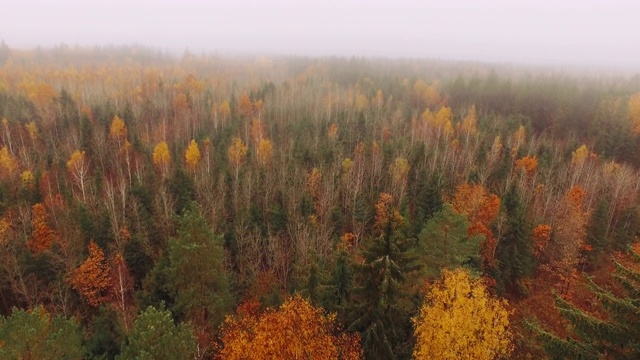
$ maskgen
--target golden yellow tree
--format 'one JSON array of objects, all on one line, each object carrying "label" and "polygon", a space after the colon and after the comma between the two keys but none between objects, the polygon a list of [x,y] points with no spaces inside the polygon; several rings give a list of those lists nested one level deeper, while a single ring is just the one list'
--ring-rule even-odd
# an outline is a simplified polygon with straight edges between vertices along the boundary
[{"label": "golden yellow tree", "polygon": [[126,138],[127,134],[127,130],[125,122],[117,115],[115,115],[111,123],[110,128],[109,135],[111,139],[116,141],[120,145]]},{"label": "golden yellow tree", "polygon": [[[255,304],[241,307],[238,316],[227,317],[221,329],[222,348],[217,358],[224,360],[257,359],[310,359],[327,360],[332,359],[352,360],[361,359],[363,355],[360,345],[360,340],[358,334],[338,334],[336,330],[335,314],[325,314],[322,308],[317,308],[299,296],[295,296],[287,300],[278,310],[269,309],[261,314],[257,313]],[[242,308],[247,308],[244,312]]]},{"label": "golden yellow tree", "polygon": [[66,164],[69,171],[74,181],[81,190],[83,202],[86,202],[86,189],[88,180],[89,172],[89,163],[85,151],[75,150],[71,155],[69,159]]},{"label": "golden yellow tree", "polygon": [[199,163],[201,159],[201,153],[197,143],[192,139],[185,152],[185,160],[187,167],[191,170],[195,170]]},{"label": "golden yellow tree", "polygon": [[256,152],[258,161],[261,166],[265,167],[270,164],[273,152],[273,145],[271,141],[267,139],[261,139],[258,144]]},{"label": "golden yellow tree", "polygon": [[15,171],[16,171],[18,167],[18,163],[9,151],[9,149],[4,145],[0,151],[0,168],[2,169],[2,173],[6,176],[12,176]]},{"label": "golden yellow tree", "polygon": [[169,149],[167,143],[164,141],[158,143],[155,148],[152,156],[154,164],[161,169],[163,176],[167,173],[169,165],[171,161],[171,157]]},{"label": "golden yellow tree", "polygon": [[234,170],[236,179],[238,178],[239,168],[243,163],[247,154],[248,148],[243,141],[239,137],[235,137],[231,145],[228,150],[228,155],[229,161],[231,165]]},{"label": "golden yellow tree", "polygon": [[460,269],[451,271],[444,269],[443,274],[443,279],[429,290],[419,314],[413,320],[415,328],[416,344],[414,351],[414,359],[438,359],[445,360],[449,359],[490,360],[509,355],[512,348],[510,342],[511,334],[509,330],[509,313],[506,300],[495,299],[487,291],[481,280],[473,280],[467,271]]}]

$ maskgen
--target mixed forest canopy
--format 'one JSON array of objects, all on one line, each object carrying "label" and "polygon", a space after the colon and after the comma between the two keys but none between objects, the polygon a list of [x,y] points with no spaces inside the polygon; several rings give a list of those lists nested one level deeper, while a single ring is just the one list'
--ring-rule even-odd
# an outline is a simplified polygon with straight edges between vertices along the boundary
[{"label": "mixed forest canopy", "polygon": [[482,63],[397,59],[274,57],[228,57],[188,53],[178,57],[142,47],[15,49],[0,47],[0,356],[4,359],[270,359],[275,358],[352,359],[637,358],[640,207],[640,75],[571,71]]}]

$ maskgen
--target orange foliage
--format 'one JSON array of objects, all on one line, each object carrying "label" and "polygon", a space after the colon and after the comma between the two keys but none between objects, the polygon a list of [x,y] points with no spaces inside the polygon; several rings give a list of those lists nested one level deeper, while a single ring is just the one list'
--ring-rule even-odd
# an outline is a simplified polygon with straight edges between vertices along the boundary
[{"label": "orange foliage", "polygon": [[237,107],[237,112],[238,116],[245,118],[251,117],[254,113],[254,108],[251,100],[248,95],[244,94],[240,97]]},{"label": "orange foliage", "polygon": [[539,224],[534,228],[532,236],[533,237],[534,253],[538,259],[544,251],[551,238],[551,233],[552,229],[551,226],[544,224]]},{"label": "orange foliage", "polygon": [[27,246],[31,252],[36,253],[36,254],[49,249],[53,243],[57,238],[56,232],[47,225],[48,215],[45,206],[41,203],[36,203],[32,208],[32,217],[33,231],[31,239],[27,241]]},{"label": "orange foliage", "polygon": [[335,141],[337,138],[338,129],[338,125],[336,123],[332,123],[328,130],[328,137],[331,141]]},{"label": "orange foliage", "polygon": [[251,139],[254,144],[260,143],[258,142],[266,137],[266,128],[262,120],[258,119],[259,118],[254,118],[251,123],[250,130]]},{"label": "orange foliage", "polygon": [[481,250],[485,266],[490,266],[493,264],[496,241],[489,227],[491,223],[496,219],[500,209],[500,200],[495,194],[491,194],[483,185],[465,183],[458,186],[452,202],[453,208],[457,213],[466,215],[471,223],[468,232],[468,236],[482,235],[486,238]]},{"label": "orange foliage", "polygon": [[522,158],[517,160],[516,160],[515,164],[516,168],[521,169],[528,175],[526,176],[532,176],[535,172],[537,170],[538,164],[538,160],[537,156],[532,157],[530,156],[526,156]]},{"label": "orange foliage", "polygon": [[72,272],[69,281],[72,287],[77,290],[87,303],[93,306],[98,306],[106,300],[106,295],[111,283],[111,275],[109,266],[106,261],[104,253],[100,247],[92,241],[88,244],[89,253],[89,257],[76,269]]},{"label": "orange foliage", "polygon": [[315,308],[307,301],[298,296],[294,296],[286,301],[279,309],[268,309],[259,315],[257,303],[250,303],[239,308],[238,315],[226,318],[221,330],[222,349],[216,358],[226,360],[245,359],[249,357],[253,359],[318,359],[323,360],[334,359],[353,360],[362,358],[363,352],[360,346],[360,337],[356,334],[338,334],[334,314],[325,314],[321,308]]},{"label": "orange foliage", "polygon": [[394,209],[394,201],[393,196],[387,193],[381,193],[378,201],[375,207],[375,223],[374,227],[378,232],[379,235],[383,235],[390,221],[392,228],[396,228],[404,223],[404,219],[398,211]]}]

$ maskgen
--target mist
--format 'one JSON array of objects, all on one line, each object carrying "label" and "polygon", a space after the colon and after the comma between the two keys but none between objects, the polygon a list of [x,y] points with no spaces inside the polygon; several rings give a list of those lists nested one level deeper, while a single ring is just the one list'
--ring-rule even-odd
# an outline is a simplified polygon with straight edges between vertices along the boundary
[{"label": "mist", "polygon": [[559,1],[510,1],[490,0],[481,2],[469,0],[445,1],[309,1],[277,0],[268,2],[255,0],[229,1],[183,1],[171,0],[149,1],[99,0],[90,2],[75,0],[45,1],[28,0],[24,1],[9,0],[4,2],[0,19],[0,37],[12,48],[51,47],[62,43],[82,46],[137,43],[177,53],[188,49],[193,52],[327,56],[368,56],[398,58],[426,58],[531,64],[596,66],[635,69],[640,67],[640,22],[636,21],[640,10],[640,2],[629,0],[565,2]]}]

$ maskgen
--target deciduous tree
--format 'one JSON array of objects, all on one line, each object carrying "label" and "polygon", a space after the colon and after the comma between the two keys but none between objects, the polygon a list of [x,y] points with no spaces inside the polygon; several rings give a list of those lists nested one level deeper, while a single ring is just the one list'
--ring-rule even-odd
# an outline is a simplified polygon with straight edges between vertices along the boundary
[{"label": "deciduous tree", "polygon": [[447,360],[468,359],[489,360],[509,356],[511,349],[511,333],[509,329],[509,314],[506,301],[493,298],[488,292],[481,280],[473,280],[466,270],[457,269],[452,271],[444,270],[442,280],[430,288],[419,314],[414,319],[416,343],[413,354],[415,359],[440,359]]}]

